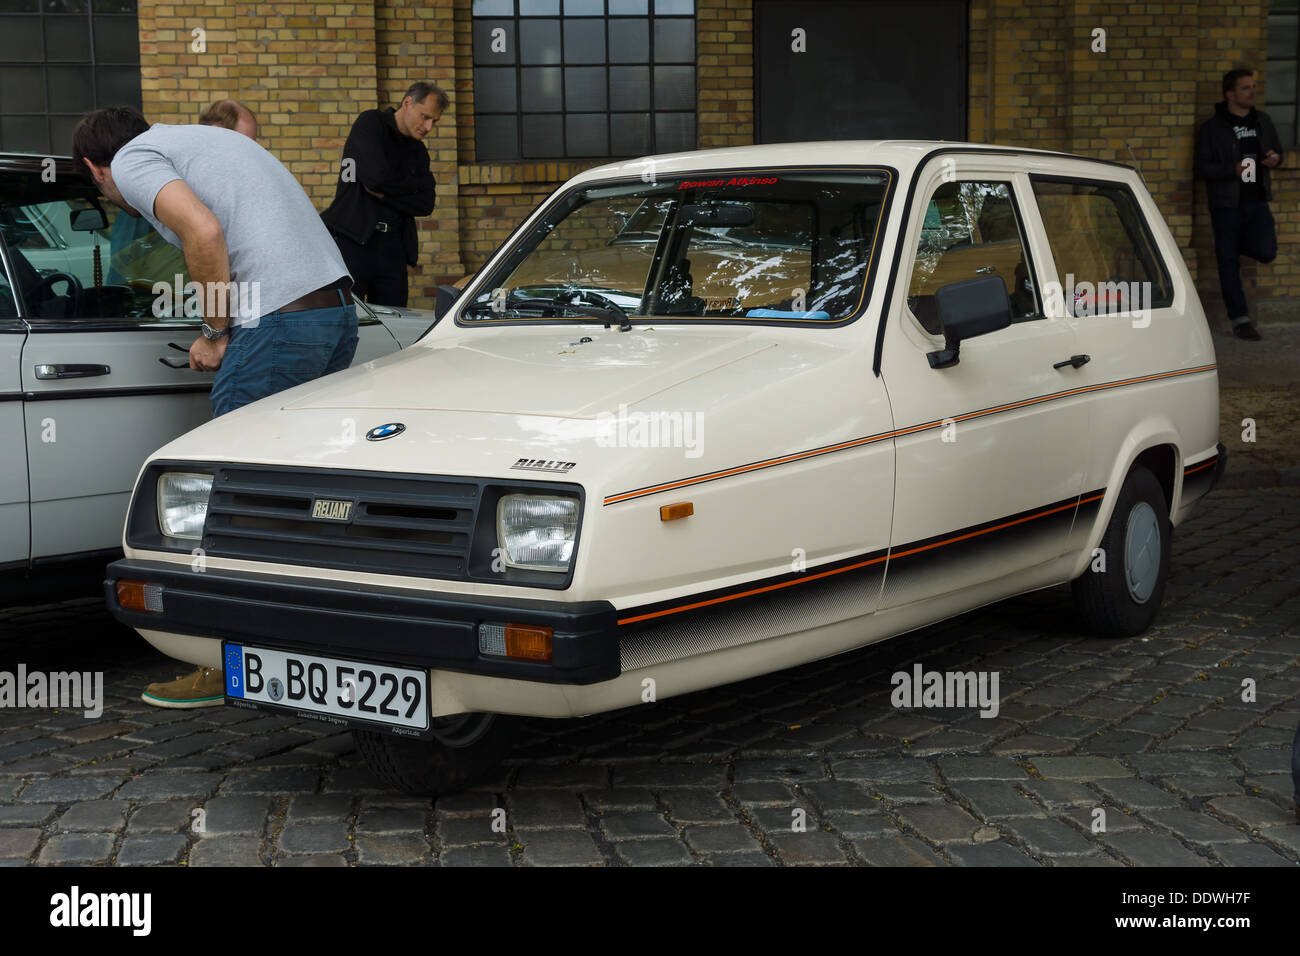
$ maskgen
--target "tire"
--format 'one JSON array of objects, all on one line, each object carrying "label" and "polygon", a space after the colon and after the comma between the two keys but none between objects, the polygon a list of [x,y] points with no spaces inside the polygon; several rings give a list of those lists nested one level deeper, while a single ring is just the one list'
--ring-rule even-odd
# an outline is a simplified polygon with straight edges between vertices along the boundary
[{"label": "tire", "polygon": [[1100,546],[1105,556],[1105,571],[1093,571],[1093,563],[1072,585],[1074,600],[1085,627],[1100,637],[1129,637],[1142,633],[1152,624],[1160,608],[1169,570],[1172,531],[1164,492],[1155,476],[1144,466],[1135,466],[1124,481]]},{"label": "tire", "polygon": [[368,767],[386,784],[396,789],[420,796],[439,796],[462,790],[495,768],[509,751],[514,737],[515,722],[509,718],[489,713],[477,713],[435,720],[435,740],[415,740],[372,731],[353,730],[354,740]]}]

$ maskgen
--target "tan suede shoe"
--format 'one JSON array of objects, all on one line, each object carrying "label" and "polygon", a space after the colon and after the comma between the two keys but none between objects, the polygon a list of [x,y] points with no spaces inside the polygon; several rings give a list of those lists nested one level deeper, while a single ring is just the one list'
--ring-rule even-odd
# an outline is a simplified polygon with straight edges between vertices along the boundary
[{"label": "tan suede shoe", "polygon": [[193,708],[224,705],[224,675],[220,668],[200,668],[191,674],[166,683],[154,683],[147,686],[141,697],[143,701],[155,706],[169,708]]}]

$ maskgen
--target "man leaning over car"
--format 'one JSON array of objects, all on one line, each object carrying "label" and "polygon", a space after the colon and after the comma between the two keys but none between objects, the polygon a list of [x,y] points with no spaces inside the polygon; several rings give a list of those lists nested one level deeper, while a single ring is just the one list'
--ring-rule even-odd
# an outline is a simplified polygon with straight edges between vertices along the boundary
[{"label": "man leaning over car", "polygon": [[[72,134],[75,165],[85,165],[105,196],[130,215],[146,217],[166,241],[182,250],[191,280],[205,290],[202,334],[190,348],[190,368],[216,371],[211,396],[215,417],[279,391],[350,366],[358,342],[356,310],[346,294],[352,279],[313,205],[290,171],[251,138],[217,126],[156,124],[151,127],[134,107],[111,107],[84,115]],[[143,698],[160,706],[189,707],[221,703],[221,673],[216,671],[209,682],[199,680],[186,698],[168,701]],[[244,292],[230,299],[225,296],[233,283]]]}]

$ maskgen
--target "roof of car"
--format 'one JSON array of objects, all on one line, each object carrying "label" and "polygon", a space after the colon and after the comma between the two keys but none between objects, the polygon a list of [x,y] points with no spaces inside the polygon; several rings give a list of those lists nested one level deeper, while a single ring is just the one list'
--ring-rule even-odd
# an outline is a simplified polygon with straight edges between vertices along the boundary
[{"label": "roof of car", "polygon": [[585,171],[575,179],[594,179],[643,174],[652,163],[656,173],[677,174],[698,170],[803,166],[817,167],[851,166],[881,164],[910,169],[935,152],[984,152],[1031,157],[1065,159],[1131,169],[1128,164],[1067,153],[983,143],[895,139],[891,140],[851,140],[783,143],[733,147],[647,156],[605,164]]},{"label": "roof of car", "polygon": [[[80,173],[76,170],[70,157],[0,152],[0,199],[21,203],[51,201],[70,196],[91,197],[99,195],[99,190],[89,176]],[[35,197],[32,193],[33,177],[42,177],[41,194]],[[46,159],[54,159],[54,174],[52,178],[43,177],[48,167]]]}]

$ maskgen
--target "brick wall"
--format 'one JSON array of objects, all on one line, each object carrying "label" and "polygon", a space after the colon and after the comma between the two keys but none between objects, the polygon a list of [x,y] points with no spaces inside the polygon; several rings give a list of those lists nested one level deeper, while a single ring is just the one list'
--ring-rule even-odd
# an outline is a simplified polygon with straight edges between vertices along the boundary
[{"label": "brick wall", "polygon": [[[1257,104],[1266,110],[1265,41],[1267,2],[1151,2],[1125,5],[1089,0],[971,0],[969,47],[969,130],[972,141],[1064,150],[1092,157],[1137,163],[1178,244],[1208,307],[1219,307],[1217,277],[1204,185],[1194,180],[1193,151],[1196,130],[1221,98],[1220,77],[1229,69],[1244,65],[1256,68],[1261,91]],[[1243,267],[1249,291],[1264,297],[1300,295],[1300,243],[1292,226],[1299,221],[1295,175],[1289,169],[1273,173],[1280,256],[1274,265],[1259,267],[1258,289],[1249,289],[1257,271],[1251,263]],[[1106,52],[1094,51],[1094,30],[1105,30]]]},{"label": "brick wall", "polygon": [[430,3],[419,0],[377,0],[375,29],[378,58],[378,99],[381,106],[397,106],[410,83],[420,80],[436,83],[452,99],[449,108],[424,141],[430,155],[431,170],[437,182],[437,202],[432,216],[417,221],[419,226],[420,259],[416,273],[410,277],[411,304],[431,303],[437,285],[454,281],[465,273],[459,245],[460,225],[457,130],[459,98],[456,92],[455,22],[451,4],[444,2]]},{"label": "brick wall", "polygon": [[[160,3],[143,0],[138,7],[142,55],[142,98],[145,115],[153,122],[193,123],[203,108],[213,100],[228,97],[243,101],[258,116],[260,141],[293,171],[318,207],[331,200],[343,141],[359,109],[373,107],[376,91],[375,4],[291,2],[272,5],[247,2]],[[192,50],[195,28],[205,30],[206,52]]]},{"label": "brick wall", "polygon": [[755,112],[753,58],[754,35],[752,0],[697,0],[697,130],[700,149],[754,144]]}]

